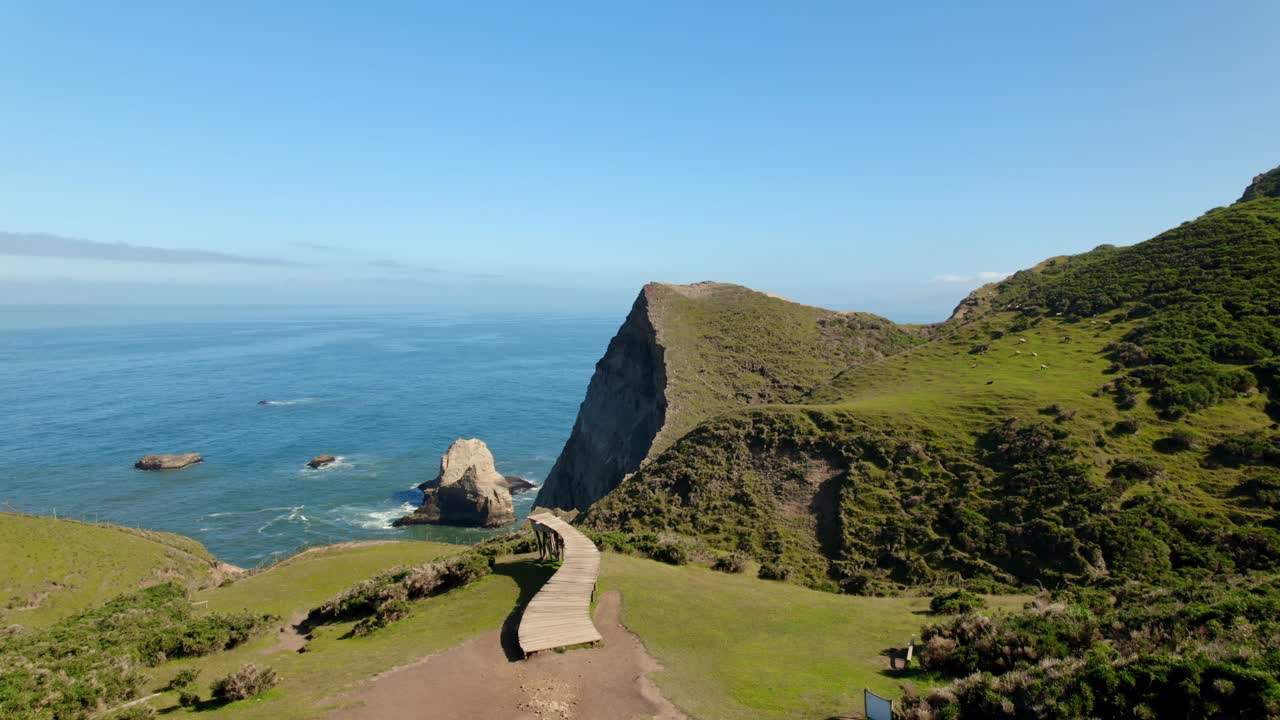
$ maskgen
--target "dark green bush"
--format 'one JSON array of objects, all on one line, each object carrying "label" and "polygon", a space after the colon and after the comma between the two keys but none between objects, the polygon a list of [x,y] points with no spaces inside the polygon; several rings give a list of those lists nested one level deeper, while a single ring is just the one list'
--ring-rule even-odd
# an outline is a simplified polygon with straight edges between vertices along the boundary
[{"label": "dark green bush", "polygon": [[171,584],[164,584],[115,598],[104,605],[64,620],[48,628],[0,639],[0,718],[82,719],[104,707],[116,706],[137,697],[145,679],[140,668],[178,657],[196,656],[231,648],[280,619],[273,616],[217,613],[195,617],[184,589]]},{"label": "dark green bush", "polygon": [[930,611],[936,614],[963,614],[985,607],[986,603],[980,596],[963,589],[958,589],[952,592],[940,595],[935,595],[930,602]]},{"label": "dark green bush", "polygon": [[1113,425],[1113,433],[1117,435],[1127,435],[1136,434],[1140,428],[1140,422],[1134,418],[1124,418]]},{"label": "dark green bush", "polygon": [[179,696],[179,706],[186,708],[192,708],[197,707],[200,703],[200,696],[195,692],[188,690],[183,690]]},{"label": "dark green bush", "polygon": [[651,554],[652,559],[674,565],[686,565],[689,561],[689,554],[686,548],[682,545],[671,543],[663,543],[654,548]]},{"label": "dark green bush", "polygon": [[791,569],[788,567],[775,562],[768,562],[761,564],[757,575],[760,579],[773,580],[787,580],[791,575]]},{"label": "dark green bush", "polygon": [[279,679],[274,670],[268,667],[260,667],[250,662],[237,670],[211,684],[210,688],[212,697],[219,702],[232,702],[244,700],[250,698],[268,690],[277,684]]},{"label": "dark green bush", "polygon": [[190,686],[195,682],[199,675],[199,670],[195,668],[187,668],[177,672],[167,685],[167,690],[178,690],[186,688]]},{"label": "dark green bush", "polygon": [[352,630],[357,634],[366,634],[394,622],[408,613],[408,601],[421,599],[469,584],[491,573],[490,556],[479,552],[468,552],[461,555],[411,568],[397,567],[357,584],[336,597],[311,610],[306,621],[309,625],[315,625],[350,620],[362,621]]},{"label": "dark green bush", "polygon": [[729,554],[718,556],[711,569],[723,572],[736,574],[745,572],[749,563],[749,556],[741,552],[733,552]]}]

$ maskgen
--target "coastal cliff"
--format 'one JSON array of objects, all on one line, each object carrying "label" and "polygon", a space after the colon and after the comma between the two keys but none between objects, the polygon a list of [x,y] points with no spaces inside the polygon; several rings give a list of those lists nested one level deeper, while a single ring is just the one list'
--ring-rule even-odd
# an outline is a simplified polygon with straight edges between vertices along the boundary
[{"label": "coastal cliff", "polygon": [[704,282],[685,285],[650,283],[642,289],[629,314],[598,363],[569,438],[537,497],[537,507],[583,511],[702,421],[721,412],[747,405],[795,402],[842,370],[885,357],[922,341],[918,332],[873,315],[832,311],[797,303],[774,295],[731,284]]},{"label": "coastal cliff", "polygon": [[569,438],[538,495],[535,504],[540,507],[582,510],[616,486],[626,474],[635,470],[647,455],[654,439],[665,421],[667,405],[664,356],[650,313],[651,287],[646,287],[635,301],[629,314],[598,363]]}]

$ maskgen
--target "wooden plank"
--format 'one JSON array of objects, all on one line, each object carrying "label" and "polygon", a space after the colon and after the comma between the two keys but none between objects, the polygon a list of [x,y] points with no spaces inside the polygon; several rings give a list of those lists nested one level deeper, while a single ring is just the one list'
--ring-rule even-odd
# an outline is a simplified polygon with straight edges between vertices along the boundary
[{"label": "wooden plank", "polygon": [[544,585],[534,597],[524,611],[518,631],[519,644],[525,654],[566,646],[596,642],[603,639],[590,619],[590,604],[598,578],[600,553],[591,540],[564,521],[547,512],[530,517],[534,528],[546,532],[553,532],[561,538],[563,560],[560,569]]}]

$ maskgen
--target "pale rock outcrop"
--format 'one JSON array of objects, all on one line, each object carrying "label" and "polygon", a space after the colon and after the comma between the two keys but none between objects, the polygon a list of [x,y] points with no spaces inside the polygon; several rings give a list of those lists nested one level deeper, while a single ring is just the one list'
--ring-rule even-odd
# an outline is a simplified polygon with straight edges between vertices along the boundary
[{"label": "pale rock outcrop", "polygon": [[198,453],[186,453],[184,454],[148,454],[135,463],[135,468],[142,470],[176,470],[185,468],[191,465],[203,462],[202,456]]},{"label": "pale rock outcrop", "polygon": [[457,439],[441,458],[440,471],[436,478],[421,485],[424,493],[423,504],[415,512],[396,521],[395,526],[417,524],[439,524],[478,527],[494,527],[512,524],[515,519],[512,500],[507,478],[497,472],[492,454],[483,441],[476,439]]}]

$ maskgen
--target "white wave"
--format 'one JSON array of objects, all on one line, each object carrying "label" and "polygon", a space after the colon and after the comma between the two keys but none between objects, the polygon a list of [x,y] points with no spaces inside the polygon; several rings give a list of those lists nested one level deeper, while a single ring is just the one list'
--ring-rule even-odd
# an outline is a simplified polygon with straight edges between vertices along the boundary
[{"label": "white wave", "polygon": [[310,522],[306,516],[301,512],[306,506],[298,506],[289,508],[278,508],[282,510],[287,510],[290,512],[278,515],[262,525],[257,530],[257,534],[263,534],[266,529],[278,523],[300,522],[306,524]]},{"label": "white wave", "polygon": [[335,461],[317,468],[313,468],[305,465],[301,468],[300,472],[306,474],[324,472],[331,472],[337,470],[345,470],[353,468],[354,464],[348,461],[345,456],[335,456]]},{"label": "white wave", "polygon": [[335,509],[334,513],[339,516],[342,522],[361,528],[374,530],[391,529],[393,521],[411,513],[415,510],[416,506],[410,503],[404,503],[396,507],[384,510],[372,510],[368,508],[346,507]]},{"label": "white wave", "polygon": [[286,400],[267,400],[259,401],[258,405],[269,406],[290,406],[317,402],[320,398],[309,397],[296,399]]}]

